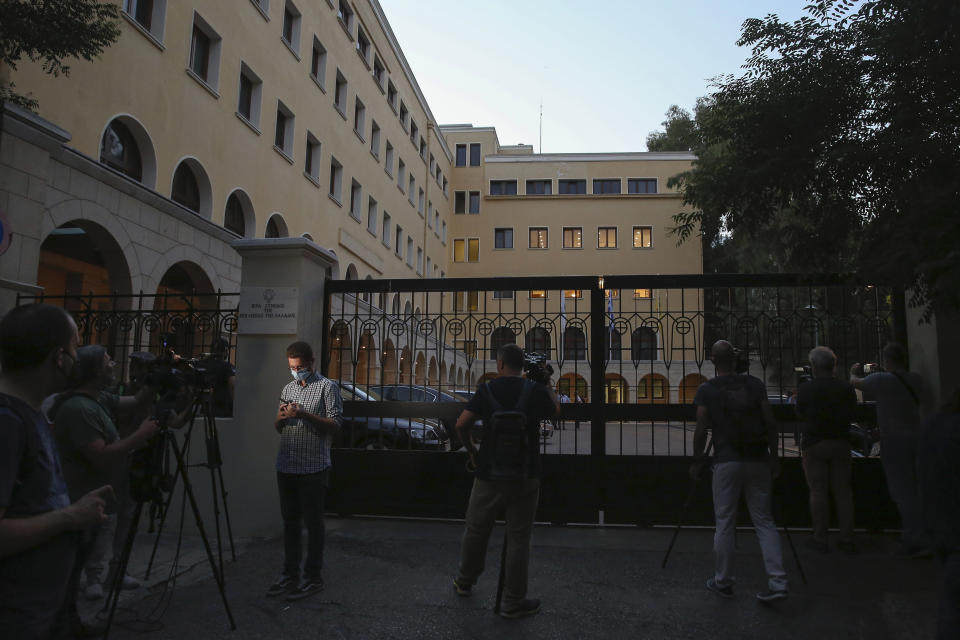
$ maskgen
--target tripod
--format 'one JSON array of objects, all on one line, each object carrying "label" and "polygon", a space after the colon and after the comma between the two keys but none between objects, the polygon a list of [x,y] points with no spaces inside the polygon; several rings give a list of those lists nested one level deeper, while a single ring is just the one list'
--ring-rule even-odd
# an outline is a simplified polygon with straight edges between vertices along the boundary
[{"label": "tripod", "polygon": [[[236,561],[236,555],[234,541],[227,502],[227,493],[222,472],[222,457],[220,452],[219,439],[212,399],[212,390],[204,389],[194,402],[190,410],[189,421],[182,448],[179,450],[181,458],[186,459],[192,439],[192,435],[197,416],[201,413],[204,426],[204,439],[207,457],[205,463],[190,466],[206,467],[210,470],[211,492],[213,500],[217,549],[221,578],[224,564],[223,557],[220,505],[222,501],[232,561]],[[162,504],[160,521],[144,577],[149,578],[174,493],[176,482],[176,475],[166,502]],[[171,445],[176,448],[175,440]]]},{"label": "tripod", "polygon": [[[237,628],[225,592],[222,563],[218,565],[214,557],[184,461],[183,453],[178,447],[172,432],[167,428],[163,428],[159,435],[159,441],[155,446],[160,447],[162,455],[171,450],[176,460],[176,474],[182,478],[185,498],[189,500],[197,528],[199,532],[232,630]],[[115,566],[109,593],[104,608],[109,610],[106,626],[103,637],[108,638],[119,597],[144,505],[152,497],[149,490],[145,491],[137,491],[135,509],[119,560]]]}]

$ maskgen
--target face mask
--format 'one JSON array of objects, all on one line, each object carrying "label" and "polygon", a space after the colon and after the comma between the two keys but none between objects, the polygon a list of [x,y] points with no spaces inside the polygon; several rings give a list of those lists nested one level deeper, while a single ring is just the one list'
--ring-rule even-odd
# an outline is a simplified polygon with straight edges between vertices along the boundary
[{"label": "face mask", "polygon": [[299,371],[295,369],[290,369],[290,373],[295,381],[304,381],[312,375],[312,371],[308,369]]}]

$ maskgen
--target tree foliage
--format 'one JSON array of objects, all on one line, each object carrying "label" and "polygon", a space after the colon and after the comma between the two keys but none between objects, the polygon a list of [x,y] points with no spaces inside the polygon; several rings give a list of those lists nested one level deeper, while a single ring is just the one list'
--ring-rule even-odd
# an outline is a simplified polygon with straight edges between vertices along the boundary
[{"label": "tree foliage", "polygon": [[652,152],[675,151],[692,151],[698,144],[698,131],[695,119],[691,116],[690,112],[676,105],[671,105],[665,113],[666,119],[661,123],[665,131],[650,132],[646,139],[647,150]]},{"label": "tree foliage", "polygon": [[[69,75],[70,67],[65,61],[71,57],[91,61],[120,36],[120,28],[117,22],[119,10],[116,4],[94,0],[0,0],[0,62],[14,70],[23,58],[40,63],[44,72],[54,76]],[[31,109],[37,106],[36,100],[17,94],[13,82],[0,84],[0,101],[10,101]]]},{"label": "tree foliage", "polygon": [[716,78],[712,93],[696,109],[697,159],[691,170],[672,179],[691,209],[675,217],[675,230],[681,242],[701,233],[706,248],[726,247],[726,257],[753,258],[744,265],[794,271],[853,271],[887,284],[914,288],[914,303],[926,306],[926,311],[960,307],[960,52],[960,4],[934,0],[874,0],[857,5],[849,0],[820,0],[807,7],[807,15],[793,22],[783,22],[775,15],[744,21],[739,45],[751,48],[742,75]]}]

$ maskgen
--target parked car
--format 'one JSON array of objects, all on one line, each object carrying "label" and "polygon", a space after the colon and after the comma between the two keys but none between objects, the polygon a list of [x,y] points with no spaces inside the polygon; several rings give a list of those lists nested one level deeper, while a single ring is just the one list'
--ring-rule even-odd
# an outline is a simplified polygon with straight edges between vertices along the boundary
[{"label": "parked car", "polygon": [[[446,429],[438,421],[406,418],[361,416],[352,416],[346,411],[343,418],[343,427],[334,435],[334,446],[344,448],[399,449],[446,449],[449,439]],[[384,400],[376,391],[342,381],[339,385],[343,401],[365,401],[374,402]]]},{"label": "parked car", "polygon": [[[465,403],[464,399],[436,389],[420,385],[392,384],[394,385],[372,385],[368,389],[377,394],[384,400],[388,401],[431,402],[448,402]],[[440,420],[449,438],[451,451],[459,449],[462,445],[455,431],[456,416],[452,418],[444,418]]]},{"label": "parked car", "polygon": [[467,402],[468,402],[472,399],[476,392],[475,390],[465,390],[458,389],[450,391],[450,393],[457,397],[462,399]]}]

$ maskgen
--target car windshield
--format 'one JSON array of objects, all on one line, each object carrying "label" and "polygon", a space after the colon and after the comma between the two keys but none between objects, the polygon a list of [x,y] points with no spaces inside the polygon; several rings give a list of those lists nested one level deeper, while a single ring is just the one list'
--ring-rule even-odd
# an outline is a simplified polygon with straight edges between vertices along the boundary
[{"label": "car windshield", "polygon": [[342,398],[345,400],[368,401],[382,401],[380,394],[368,388],[350,383],[341,383],[340,385]]}]

